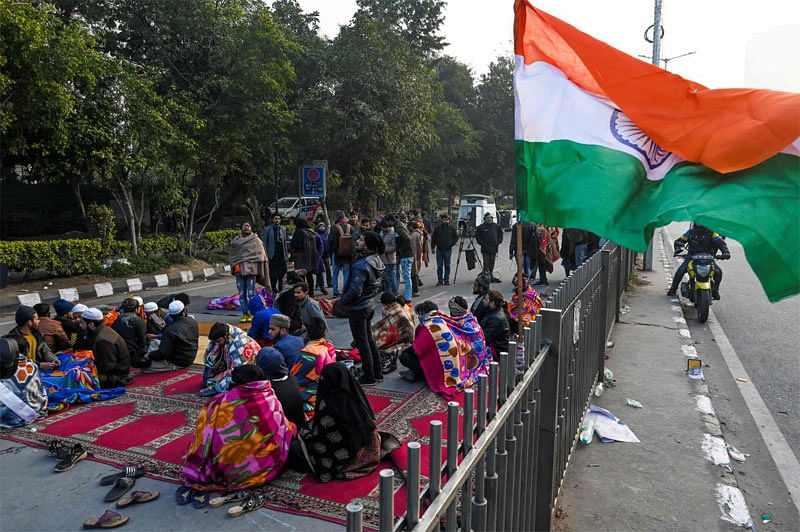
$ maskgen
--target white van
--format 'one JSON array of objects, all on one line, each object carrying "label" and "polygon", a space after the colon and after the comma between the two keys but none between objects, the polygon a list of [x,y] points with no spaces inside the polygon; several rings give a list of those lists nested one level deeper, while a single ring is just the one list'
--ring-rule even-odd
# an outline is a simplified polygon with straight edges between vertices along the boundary
[{"label": "white van", "polygon": [[497,209],[494,198],[491,196],[479,194],[470,194],[462,197],[457,220],[459,227],[476,227],[484,222],[484,216],[488,213],[494,217],[494,222],[498,221]]}]

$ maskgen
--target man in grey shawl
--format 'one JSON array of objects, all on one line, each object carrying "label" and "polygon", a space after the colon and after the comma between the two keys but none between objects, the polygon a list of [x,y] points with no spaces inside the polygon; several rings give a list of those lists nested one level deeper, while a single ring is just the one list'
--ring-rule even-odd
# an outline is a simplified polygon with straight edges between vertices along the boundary
[{"label": "man in grey shawl", "polygon": [[249,311],[248,304],[250,298],[256,297],[255,284],[260,284],[270,289],[269,280],[269,268],[267,256],[263,243],[253,231],[250,222],[244,222],[241,226],[241,235],[236,237],[231,243],[229,253],[231,266],[231,270],[235,277],[240,300],[240,306],[243,316],[239,322],[248,323],[252,321],[252,316]]}]

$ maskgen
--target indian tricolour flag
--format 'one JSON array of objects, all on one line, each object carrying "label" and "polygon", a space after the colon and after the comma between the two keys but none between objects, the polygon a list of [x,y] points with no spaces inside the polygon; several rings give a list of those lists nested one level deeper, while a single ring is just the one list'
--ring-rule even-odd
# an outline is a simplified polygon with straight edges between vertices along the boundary
[{"label": "indian tricolour flag", "polygon": [[766,90],[740,89],[710,89],[627,55],[532,7],[527,0],[515,0],[515,125],[518,209],[523,220],[588,230],[628,247],[643,252],[655,229],[672,221],[694,221],[739,241],[770,300],[775,301],[800,292],[800,95]]}]

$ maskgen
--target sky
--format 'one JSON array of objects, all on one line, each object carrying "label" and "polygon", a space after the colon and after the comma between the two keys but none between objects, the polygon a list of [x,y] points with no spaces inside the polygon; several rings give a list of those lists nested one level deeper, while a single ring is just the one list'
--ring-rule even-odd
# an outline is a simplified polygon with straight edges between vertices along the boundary
[{"label": "sky", "polygon": [[[800,0],[760,0],[756,2],[740,0],[663,0],[662,23],[664,30],[661,58],[672,58],[691,51],[695,53],[668,61],[668,70],[712,88],[751,87],[800,92]],[[448,0],[442,34],[448,44],[444,52],[471,67],[476,76],[485,73],[490,62],[499,55],[512,54],[513,0]],[[652,46],[643,39],[644,30],[653,23],[654,0],[537,0],[533,5],[634,56],[652,54]],[[322,32],[330,38],[335,37],[341,25],[347,24],[357,7],[355,0],[298,0],[304,11],[319,11]]]}]

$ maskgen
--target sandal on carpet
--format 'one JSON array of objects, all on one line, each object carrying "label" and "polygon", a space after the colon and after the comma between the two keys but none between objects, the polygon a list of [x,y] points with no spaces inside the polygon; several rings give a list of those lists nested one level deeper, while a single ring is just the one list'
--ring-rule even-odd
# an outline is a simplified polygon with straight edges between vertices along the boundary
[{"label": "sandal on carpet", "polygon": [[238,490],[236,491],[232,491],[216,497],[210,498],[209,503],[209,507],[218,507],[230,503],[243,501],[249,494],[249,490]]},{"label": "sandal on carpet", "polygon": [[249,494],[241,504],[232,507],[228,509],[228,515],[232,517],[237,517],[247,512],[260,509],[265,503],[267,499],[266,494],[260,490],[254,490]]},{"label": "sandal on carpet", "polygon": [[131,478],[141,478],[146,472],[144,468],[130,466],[126,466],[116,473],[103,477],[100,481],[100,485],[111,485],[117,480],[124,477]]},{"label": "sandal on carpet", "polygon": [[108,509],[100,518],[93,518],[86,521],[83,526],[85,529],[108,528],[114,528],[123,525],[128,522],[129,517],[121,515]]},{"label": "sandal on carpet", "polygon": [[156,491],[135,491],[127,495],[117,501],[117,507],[122,508],[133,504],[137,504],[149,502],[159,497],[160,492]]},{"label": "sandal on carpet", "polygon": [[176,491],[176,501],[178,505],[185,505],[191,502],[192,495],[193,489],[187,486],[180,486]]},{"label": "sandal on carpet", "polygon": [[208,493],[203,491],[197,490],[193,490],[191,497],[192,506],[196,509],[200,509],[205,508],[208,504]]},{"label": "sandal on carpet", "polygon": [[103,500],[106,502],[112,502],[119,499],[134,486],[135,480],[131,478],[124,477],[116,480],[112,488]]}]

